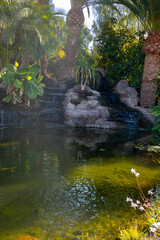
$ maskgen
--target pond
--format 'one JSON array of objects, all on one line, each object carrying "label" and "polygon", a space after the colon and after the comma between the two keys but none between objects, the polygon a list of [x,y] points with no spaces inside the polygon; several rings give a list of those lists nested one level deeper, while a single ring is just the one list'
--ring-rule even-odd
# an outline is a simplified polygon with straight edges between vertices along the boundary
[{"label": "pond", "polygon": [[7,240],[14,240],[24,236],[31,236],[41,240],[100,239],[116,239],[120,229],[126,226],[135,216],[134,212],[126,201],[126,197],[131,197],[134,199],[140,199],[135,177],[131,173],[131,168],[135,168],[140,173],[139,180],[145,194],[150,188],[155,188],[159,181],[160,176],[159,165],[150,158],[139,151],[135,150],[134,145],[140,138],[144,141],[148,137],[148,133],[136,130],[120,131],[112,131],[101,129],[73,129],[62,126],[56,126],[25,128],[9,127],[0,129],[0,239]]}]

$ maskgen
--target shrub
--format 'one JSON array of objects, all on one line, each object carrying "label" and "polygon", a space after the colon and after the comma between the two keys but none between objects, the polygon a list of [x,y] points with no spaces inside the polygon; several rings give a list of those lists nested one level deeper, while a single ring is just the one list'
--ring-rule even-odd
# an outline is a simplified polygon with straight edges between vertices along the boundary
[{"label": "shrub", "polygon": [[140,88],[143,72],[144,59],[145,55],[142,51],[144,41],[144,37],[139,35],[138,33],[135,33],[126,28],[119,30],[116,29],[116,20],[113,18],[106,22],[102,22],[101,25],[100,32],[97,39],[98,43],[97,44],[97,48],[99,56],[99,66],[107,69],[106,79],[111,81],[115,86],[119,80],[124,79],[129,82],[131,87],[135,87],[138,91]]},{"label": "shrub", "polygon": [[[37,78],[37,76],[40,70],[40,66],[36,64],[32,65],[24,65],[20,72],[18,69],[19,64],[16,61],[15,65],[8,64],[1,70],[0,77],[2,80],[7,90],[7,95],[3,100],[3,101],[8,103],[12,102],[14,104],[21,103],[24,101],[30,104],[30,99],[33,99],[37,97],[37,95],[42,96],[43,94],[43,88],[45,85],[41,83],[41,81],[43,77]],[[27,98],[28,100],[25,99]]]}]

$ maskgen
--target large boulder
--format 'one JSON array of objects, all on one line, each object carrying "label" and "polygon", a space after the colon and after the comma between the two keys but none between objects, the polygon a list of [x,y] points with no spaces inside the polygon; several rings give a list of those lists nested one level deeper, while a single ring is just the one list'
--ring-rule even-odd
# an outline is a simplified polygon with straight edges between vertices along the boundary
[{"label": "large boulder", "polygon": [[139,106],[138,107],[139,99],[138,94],[134,87],[129,87],[129,86],[128,82],[125,80],[120,80],[117,85],[116,85],[114,89],[117,94],[118,92],[119,98],[120,96],[120,101],[129,107],[139,112],[139,115],[141,115],[142,128],[150,128],[154,126],[155,124],[155,117],[150,113],[151,109],[143,108]]},{"label": "large boulder", "polygon": [[94,127],[107,128],[122,128],[122,125],[118,123],[109,121],[110,117],[109,108],[105,106],[102,106],[100,102],[100,93],[87,87],[85,87],[82,91],[81,85],[76,85],[65,94],[64,109],[66,123],[72,126]]},{"label": "large boulder", "polygon": [[120,101],[127,105],[127,106],[132,107],[136,107],[138,105],[139,101],[139,99],[137,91],[136,92],[135,88],[129,87],[129,85],[127,81],[125,80],[120,80],[116,86],[115,85],[115,89],[116,93],[118,93],[120,97]]},{"label": "large boulder", "polygon": [[122,103],[121,106],[101,106],[102,99],[100,93],[89,88],[90,87],[81,88],[81,85],[77,85],[73,88],[68,90],[65,95],[65,100],[63,104],[64,106],[64,111],[65,123],[71,126],[92,127],[111,129],[134,128],[149,128],[153,127],[154,123],[154,118],[149,109],[145,109],[138,106],[139,99],[137,91],[133,88],[129,87],[128,82],[122,79],[115,88],[115,90],[119,96]]}]

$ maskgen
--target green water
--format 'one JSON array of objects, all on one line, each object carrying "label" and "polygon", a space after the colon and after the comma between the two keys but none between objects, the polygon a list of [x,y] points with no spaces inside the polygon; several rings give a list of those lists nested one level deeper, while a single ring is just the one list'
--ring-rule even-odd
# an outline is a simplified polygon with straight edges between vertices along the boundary
[{"label": "green water", "polygon": [[133,131],[117,132],[90,129],[89,131],[79,129],[75,130],[67,128],[63,126],[57,126],[50,128],[31,128],[33,129],[3,128],[0,131],[0,240],[13,240],[19,237],[28,236],[32,236],[40,240],[53,240],[96,239],[116,239],[119,230],[126,226],[135,216],[134,212],[126,201],[127,196],[135,199],[139,199],[139,195],[135,177],[130,172],[131,168],[135,168],[140,174],[139,181],[145,193],[148,189],[155,188],[159,181],[160,177],[160,167],[152,158],[134,149],[132,144],[140,138],[146,137],[148,133],[137,132]]}]

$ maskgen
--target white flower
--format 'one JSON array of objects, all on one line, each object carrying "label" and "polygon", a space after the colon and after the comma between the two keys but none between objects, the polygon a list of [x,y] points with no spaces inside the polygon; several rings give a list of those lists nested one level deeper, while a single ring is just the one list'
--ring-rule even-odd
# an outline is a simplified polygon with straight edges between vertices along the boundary
[{"label": "white flower", "polygon": [[129,202],[133,202],[133,201],[130,197],[128,198],[127,196],[126,201]]},{"label": "white flower", "polygon": [[131,207],[135,208],[135,210],[137,206],[138,208],[138,205],[133,202],[131,202]]},{"label": "white flower", "polygon": [[152,190],[149,190],[148,193],[148,195],[153,195],[153,194]]},{"label": "white flower", "polygon": [[135,168],[134,170],[132,167],[131,172],[134,174],[136,174]]},{"label": "white flower", "polygon": [[130,202],[130,198],[127,197],[126,200],[128,202]]},{"label": "white flower", "polygon": [[152,233],[156,232],[156,228],[149,227],[151,232],[154,232]]},{"label": "white flower", "polygon": [[135,176],[138,177],[139,177],[140,174],[139,173],[135,173]]},{"label": "white flower", "polygon": [[140,206],[139,208],[141,211],[145,211],[144,207]]},{"label": "white flower", "polygon": [[141,203],[138,199],[136,202],[139,206]]},{"label": "white flower", "polygon": [[156,223],[157,222],[154,222],[153,227],[158,228],[160,228],[160,222]]}]

